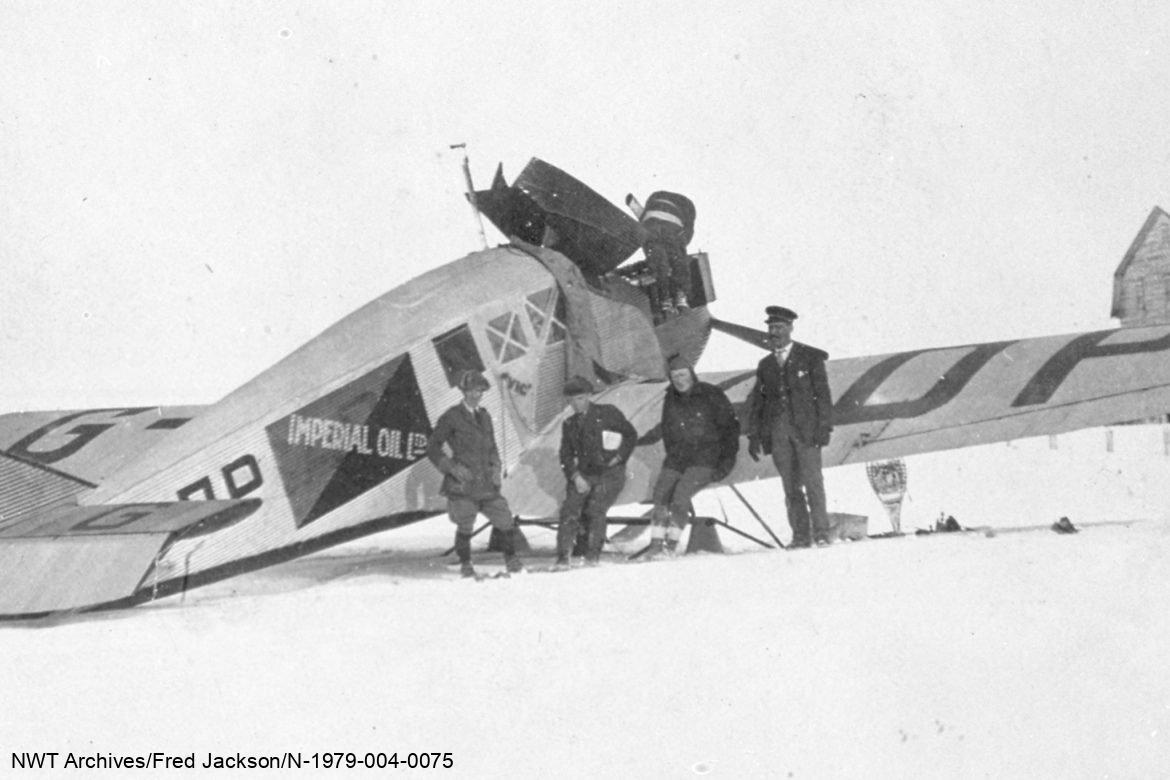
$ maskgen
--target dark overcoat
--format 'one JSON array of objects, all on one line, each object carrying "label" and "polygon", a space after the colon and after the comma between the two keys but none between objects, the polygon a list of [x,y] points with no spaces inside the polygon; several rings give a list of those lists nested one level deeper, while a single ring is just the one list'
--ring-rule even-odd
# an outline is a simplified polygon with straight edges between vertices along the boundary
[{"label": "dark overcoat", "polygon": [[664,467],[681,472],[692,466],[711,467],[719,480],[734,468],[739,445],[740,425],[733,408],[725,393],[717,386],[696,380],[690,391],[681,394],[668,382],[663,403],[661,427],[665,452]]},{"label": "dark overcoat", "polygon": [[[445,411],[439,419],[428,442],[427,456],[444,475],[441,491],[444,496],[482,499],[498,494],[501,480],[501,465],[490,414],[480,406],[474,414],[462,402]],[[452,472],[455,464],[461,464],[471,471],[471,479],[461,481]],[[444,445],[451,451],[449,456],[444,449]]]},{"label": "dark overcoat", "polygon": [[757,367],[755,384],[749,396],[746,426],[748,436],[758,440],[766,453],[771,451],[771,432],[778,417],[785,416],[794,430],[798,440],[807,445],[822,446],[828,443],[832,428],[832,399],[825,367],[828,354],[820,349],[794,341],[783,368],[773,353],[762,358]]}]

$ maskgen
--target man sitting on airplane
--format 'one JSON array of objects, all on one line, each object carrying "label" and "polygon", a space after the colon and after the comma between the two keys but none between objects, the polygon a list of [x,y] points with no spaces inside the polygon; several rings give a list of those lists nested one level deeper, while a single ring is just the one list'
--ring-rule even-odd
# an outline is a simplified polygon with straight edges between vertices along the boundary
[{"label": "man sitting on airplane", "polygon": [[673,553],[692,512],[691,498],[711,482],[724,478],[734,468],[739,445],[739,424],[729,399],[719,387],[698,380],[688,360],[676,354],[668,362],[670,384],[667,388],[662,411],[661,429],[666,457],[653,491],[654,507],[651,518],[651,543],[645,554],[650,558]]},{"label": "man sitting on airplane", "polygon": [[[507,501],[501,494],[501,465],[490,414],[479,405],[483,394],[490,386],[483,374],[474,370],[466,370],[459,376],[458,385],[463,394],[463,401],[446,410],[439,418],[428,443],[427,456],[444,475],[441,492],[447,499],[449,517],[456,526],[455,547],[463,577],[474,577],[476,573],[471,561],[471,538],[474,521],[478,513],[482,513],[501,534],[507,572],[523,571],[523,566],[515,551],[515,521]],[[450,451],[449,457],[444,448],[445,444]]]},{"label": "man sitting on airplane", "polygon": [[663,314],[672,314],[689,307],[687,294],[691,287],[690,263],[685,249],[693,236],[696,211],[692,201],[685,196],[671,192],[657,191],[649,196],[639,217],[644,252],[657,282],[659,309]]},{"label": "man sitting on airplane", "polygon": [[586,565],[597,565],[606,536],[607,513],[625,484],[625,466],[636,444],[637,432],[617,406],[594,403],[590,395],[595,391],[589,380],[575,375],[564,385],[564,392],[575,413],[563,421],[559,454],[561,466],[566,478],[566,497],[561,509],[557,538],[557,568],[568,567],[570,551],[574,547],[582,514],[586,517],[588,538],[585,554]]}]

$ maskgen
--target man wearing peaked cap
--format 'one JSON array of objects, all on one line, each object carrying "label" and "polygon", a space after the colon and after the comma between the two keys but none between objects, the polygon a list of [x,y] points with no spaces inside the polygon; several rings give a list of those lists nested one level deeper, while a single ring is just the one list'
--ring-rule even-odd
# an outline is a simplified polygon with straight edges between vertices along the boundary
[{"label": "man wearing peaked cap", "polygon": [[[625,467],[637,441],[637,432],[617,406],[594,403],[591,397],[594,391],[592,384],[584,377],[574,376],[565,383],[564,392],[574,412],[562,424],[559,455],[561,467],[566,479],[566,496],[561,508],[557,537],[557,568],[569,567],[569,558],[583,531],[585,537],[584,552],[587,566],[598,563],[606,535],[607,513],[625,484]],[[586,521],[583,529],[581,522],[582,514]]]},{"label": "man wearing peaked cap", "polygon": [[828,354],[821,350],[792,340],[792,330],[797,314],[785,306],[767,306],[765,312],[773,352],[758,363],[755,384],[749,396],[746,418],[750,457],[758,461],[761,450],[771,455],[784,487],[788,520],[792,529],[792,547],[808,547],[812,541],[825,545],[831,541],[822,472],[821,448],[829,444],[832,428],[832,400],[825,367]]},{"label": "man wearing peaked cap", "polygon": [[765,308],[766,318],[766,324],[771,324],[775,322],[787,323],[792,324],[799,316],[790,309],[780,306],[769,306]]},{"label": "man wearing peaked cap", "polygon": [[502,536],[506,566],[509,572],[523,571],[523,566],[515,551],[515,522],[507,501],[501,494],[501,464],[490,413],[479,405],[483,394],[490,386],[483,374],[474,370],[465,370],[456,382],[463,395],[463,400],[445,411],[438,420],[428,442],[427,456],[443,474],[441,493],[447,497],[449,517],[456,527],[455,547],[463,576],[474,577],[475,572],[471,559],[471,537],[475,517],[482,512]]}]

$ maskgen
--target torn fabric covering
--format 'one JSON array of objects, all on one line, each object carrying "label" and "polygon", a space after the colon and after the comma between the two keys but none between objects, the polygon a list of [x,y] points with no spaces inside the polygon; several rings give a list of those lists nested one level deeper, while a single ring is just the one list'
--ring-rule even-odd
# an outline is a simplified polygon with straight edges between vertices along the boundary
[{"label": "torn fabric covering", "polygon": [[528,244],[513,236],[513,244],[539,261],[554,277],[565,300],[567,338],[566,369],[568,377],[580,375],[599,385],[610,385],[629,379],[638,380],[665,379],[665,371],[659,343],[654,331],[648,301],[638,290],[620,280],[606,280],[604,290],[590,285],[577,265],[558,251]]},{"label": "torn fabric covering", "polygon": [[529,196],[522,191],[507,184],[503,175],[502,164],[496,170],[490,189],[475,191],[475,207],[491,221],[503,235],[518,238],[521,242],[538,245],[542,242],[545,228],[545,213]]},{"label": "torn fabric covering", "polygon": [[611,271],[632,255],[642,245],[639,224],[623,211],[574,177],[537,158],[532,158],[511,186],[507,185],[501,167],[497,169],[491,188],[476,192],[475,206],[505,235],[517,237],[528,244],[544,244],[566,256],[590,277],[599,277]]}]

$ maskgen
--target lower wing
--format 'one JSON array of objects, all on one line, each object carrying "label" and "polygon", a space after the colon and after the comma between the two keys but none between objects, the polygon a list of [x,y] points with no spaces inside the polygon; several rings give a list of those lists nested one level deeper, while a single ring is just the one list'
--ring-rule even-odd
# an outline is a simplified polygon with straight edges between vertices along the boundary
[{"label": "lower wing", "polygon": [[69,505],[38,509],[0,520],[0,618],[31,617],[66,610],[128,604],[149,597],[151,573],[155,563],[172,543],[180,539],[212,533],[247,517],[261,505],[258,499],[83,506]]}]

